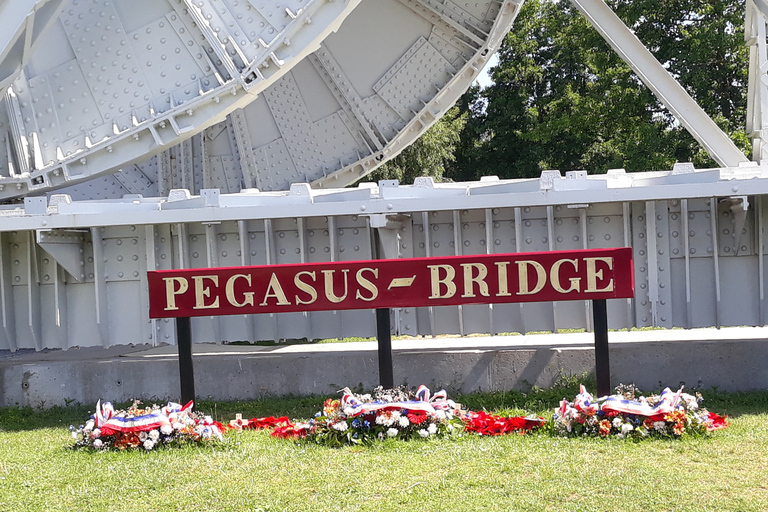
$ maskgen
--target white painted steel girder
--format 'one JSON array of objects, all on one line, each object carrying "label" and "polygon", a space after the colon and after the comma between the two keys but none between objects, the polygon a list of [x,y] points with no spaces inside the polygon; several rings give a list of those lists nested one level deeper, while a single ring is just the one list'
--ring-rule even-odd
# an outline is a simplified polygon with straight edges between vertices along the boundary
[{"label": "white painted steel girder", "polygon": [[288,191],[261,192],[252,189],[233,194],[221,194],[218,189],[204,189],[198,196],[177,188],[164,198],[128,195],[116,200],[74,200],[66,194],[26,198],[23,205],[0,205],[0,231],[23,229],[80,228],[116,225],[232,221],[255,218],[313,217],[323,215],[367,215],[419,211],[451,211],[464,208],[479,208],[565,205],[574,208],[592,204],[665,200],[707,197],[737,197],[768,194],[768,170],[753,163],[742,167],[695,170],[691,164],[678,164],[673,171],[627,173],[622,169],[609,171],[606,175],[588,175],[583,171],[544,171],[539,179],[500,180],[494,177],[487,177],[478,182],[454,183],[436,183],[430,178],[418,178],[413,186],[403,186],[385,181],[378,186],[365,182],[354,188],[315,190],[305,183],[293,184]]},{"label": "white painted steel girder", "polygon": [[5,93],[0,115],[0,199],[39,194],[116,171],[121,167],[175,145],[224,118],[227,113],[244,106],[319,46],[320,42],[336,29],[361,0],[286,0],[278,3],[226,0],[68,0],[57,19],[40,37],[41,43]]},{"label": "white painted steel girder", "polygon": [[[630,246],[634,248],[636,299],[608,301],[611,328],[764,325],[766,312],[763,231],[768,214],[763,205],[768,189],[768,176],[761,167],[696,170],[682,164],[670,172],[626,174],[618,170],[602,176],[545,171],[539,180],[483,180],[479,182],[438,184],[426,178],[409,187],[388,181],[346,189],[319,190],[297,183],[289,191],[224,194],[208,188],[199,195],[176,189],[166,197],[127,196],[119,200],[72,201],[67,195],[26,199],[24,205],[0,207],[0,349],[43,348],[140,343],[175,343],[174,322],[148,319],[146,270],[353,260],[372,259],[374,238],[378,236],[386,258],[526,252]],[[589,301],[401,309],[394,310],[393,331],[415,335],[523,332],[592,327]],[[375,336],[375,322],[372,310],[199,318],[192,321],[196,342],[356,336]]]},{"label": "white painted steel girder", "polygon": [[749,63],[748,94],[746,129],[753,142],[753,160],[760,162],[768,160],[768,83],[766,79],[768,71],[768,53],[766,37],[766,23],[768,19],[768,2],[764,0],[747,0],[746,5],[745,30],[745,41],[750,50]]},{"label": "white painted steel girder", "polygon": [[602,0],[571,0],[610,45],[634,71],[685,128],[706,150],[719,165],[734,167],[749,160],[736,146],[727,134],[720,129],[687,92],[656,59],[650,52]]},{"label": "white painted steel girder", "polygon": [[16,78],[21,70],[29,61],[32,53],[41,39],[41,35],[46,31],[48,26],[55,22],[65,0],[0,0],[0,17],[2,29],[0,33],[0,91],[4,91],[7,86]]}]

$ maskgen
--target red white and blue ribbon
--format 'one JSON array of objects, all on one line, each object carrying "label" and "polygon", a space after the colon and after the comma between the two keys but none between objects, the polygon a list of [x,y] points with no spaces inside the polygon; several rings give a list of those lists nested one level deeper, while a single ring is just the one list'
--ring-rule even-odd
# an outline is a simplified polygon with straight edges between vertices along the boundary
[{"label": "red white and blue ribbon", "polygon": [[435,395],[431,396],[430,391],[426,386],[422,385],[417,389],[416,396],[417,400],[412,400],[396,402],[375,401],[362,403],[348,388],[342,390],[343,394],[340,403],[341,409],[346,412],[351,409],[350,415],[355,416],[374,413],[383,410],[399,410],[418,411],[430,414],[435,414],[437,410],[451,410],[456,408],[456,404],[447,398],[447,392],[443,390],[438,391]]},{"label": "red white and blue ribbon", "polygon": [[653,406],[646,402],[642,402],[635,400],[622,399],[615,396],[609,396],[604,398],[601,406],[603,411],[608,412],[615,412],[650,417],[664,414],[668,414],[676,410],[678,405],[683,388],[682,387],[674,394],[669,388],[665,388],[660,395],[660,400]]},{"label": "red white and blue ribbon", "polygon": [[129,416],[126,412],[122,412],[116,415],[114,408],[110,402],[103,403],[99,400],[96,405],[96,411],[94,415],[95,426],[100,429],[124,432],[137,432],[154,430],[165,425],[170,425],[172,420],[180,413],[192,408],[194,404],[191,400],[186,405],[182,406],[176,403],[170,402],[165,407],[147,414],[135,416]]},{"label": "red white and blue ribbon", "polygon": [[579,393],[574,399],[572,409],[567,400],[561,401],[559,412],[560,416],[564,417],[568,415],[568,411],[573,409],[586,416],[593,416],[599,411],[606,413],[618,413],[649,417],[658,416],[668,414],[678,409],[683,388],[674,393],[669,388],[665,388],[659,396],[659,400],[653,405],[645,401],[625,399],[619,396],[607,396],[595,399],[586,389],[583,385],[580,385]]},{"label": "red white and blue ribbon", "polygon": [[137,432],[154,430],[165,425],[170,425],[170,419],[159,411],[150,414],[138,416],[128,417],[122,414],[113,417],[100,427],[103,430],[111,430],[123,432]]},{"label": "red white and blue ribbon", "polygon": [[110,402],[106,402],[103,404],[101,404],[101,400],[98,400],[96,406],[96,410],[94,415],[95,425],[98,428],[108,421],[114,414],[114,408]]},{"label": "red white and blue ribbon", "polygon": [[580,385],[579,393],[574,400],[574,407],[585,415],[592,415],[596,414],[600,407],[583,385]]}]

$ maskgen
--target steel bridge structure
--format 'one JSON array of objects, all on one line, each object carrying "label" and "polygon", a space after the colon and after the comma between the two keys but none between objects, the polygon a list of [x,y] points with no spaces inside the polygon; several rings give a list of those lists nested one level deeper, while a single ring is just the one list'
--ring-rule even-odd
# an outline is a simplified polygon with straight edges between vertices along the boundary
[{"label": "steel bridge structure", "polygon": [[[745,34],[750,50],[748,129],[755,147],[750,159],[742,153],[601,0],[572,1],[721,167],[701,170],[682,162],[665,172],[627,173],[618,168],[600,176],[581,171],[544,171],[538,179],[500,180],[491,176],[477,182],[445,184],[421,177],[411,186],[388,181],[350,186],[404,149],[445,113],[480,73],[516,18],[523,0],[112,0],[0,0],[0,83],[3,99],[0,109],[0,225],[0,350],[176,343],[175,323],[148,318],[147,270],[580,249],[631,246],[634,250],[636,297],[609,302],[609,327],[714,327],[767,324],[765,227],[768,220],[768,55],[766,48],[767,0],[746,0]],[[394,309],[392,332],[419,335],[555,331],[568,328],[591,329],[590,303],[517,304]],[[194,318],[195,342],[214,342],[376,336],[374,311],[346,311]]]}]

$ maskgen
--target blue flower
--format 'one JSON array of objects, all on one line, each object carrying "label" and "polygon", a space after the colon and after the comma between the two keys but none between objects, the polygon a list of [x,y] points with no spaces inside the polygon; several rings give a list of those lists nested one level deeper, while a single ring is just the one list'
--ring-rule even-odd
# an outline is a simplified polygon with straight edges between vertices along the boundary
[{"label": "blue flower", "polygon": [[359,419],[356,419],[352,421],[352,427],[355,428],[360,428],[361,424],[361,423]]},{"label": "blue flower", "polygon": [[371,425],[371,423],[367,420],[366,419],[363,423],[364,428],[369,429]]},{"label": "blue flower", "polygon": [[601,417],[605,415],[604,411],[600,410],[598,410],[596,414]]}]

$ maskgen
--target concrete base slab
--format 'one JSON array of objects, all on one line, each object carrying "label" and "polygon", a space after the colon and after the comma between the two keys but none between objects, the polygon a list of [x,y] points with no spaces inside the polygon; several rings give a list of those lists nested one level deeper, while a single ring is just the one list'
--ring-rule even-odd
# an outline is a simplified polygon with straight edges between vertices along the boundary
[{"label": "concrete base slab", "polygon": [[[550,387],[562,376],[595,371],[592,333],[571,333],[538,335],[394,340],[393,344],[394,382],[414,386],[425,384],[434,390],[444,388],[450,393]],[[179,399],[179,373],[176,346],[138,346],[0,353],[0,406],[49,407],[67,402],[94,403],[99,399],[118,402],[136,398],[162,401]],[[274,346],[244,346],[195,344],[193,354],[197,397],[220,401],[249,400],[265,395],[320,394],[333,396],[344,386],[372,389],[378,384],[377,342],[357,342]],[[632,382],[644,389],[685,386],[733,391],[768,389],[768,328],[731,328],[686,330],[615,332],[609,334],[612,385]]]}]

